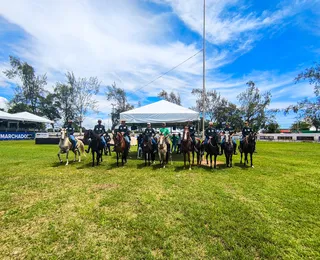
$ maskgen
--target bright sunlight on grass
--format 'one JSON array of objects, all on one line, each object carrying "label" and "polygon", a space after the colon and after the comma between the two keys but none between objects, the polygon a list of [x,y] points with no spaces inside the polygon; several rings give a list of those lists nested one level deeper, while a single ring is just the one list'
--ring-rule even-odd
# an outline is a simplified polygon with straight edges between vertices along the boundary
[{"label": "bright sunlight on grass", "polygon": [[[234,167],[230,169],[220,165],[216,171],[206,167],[194,168],[190,171],[183,169],[182,156],[174,157],[174,163],[165,169],[159,169],[158,165],[144,168],[144,162],[137,159],[133,152],[126,166],[117,168],[114,157],[104,156],[104,162],[98,167],[91,168],[91,156],[87,156],[82,163],[72,163],[68,166],[60,165],[57,157],[58,147],[53,145],[35,145],[32,141],[0,142],[0,258],[87,259],[113,258],[131,259],[174,258],[178,259],[223,258],[243,259],[266,258],[320,258],[320,148],[319,144],[309,143],[257,143],[258,154],[254,154],[254,169],[239,165],[239,155],[234,157]],[[224,162],[224,157],[219,156],[219,160]]]}]

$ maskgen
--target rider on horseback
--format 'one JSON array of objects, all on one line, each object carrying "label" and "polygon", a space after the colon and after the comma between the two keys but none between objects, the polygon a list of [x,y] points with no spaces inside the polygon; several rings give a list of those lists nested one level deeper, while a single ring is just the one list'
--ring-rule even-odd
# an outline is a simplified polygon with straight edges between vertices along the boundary
[{"label": "rider on horseback", "polygon": [[240,141],[240,148],[243,149],[243,141],[245,140],[246,136],[247,136],[251,133],[253,133],[253,131],[251,127],[250,128],[247,120],[245,123],[245,125],[242,130],[242,139]]},{"label": "rider on horseback", "polygon": [[192,121],[188,121],[188,127],[191,139],[192,139],[193,145],[196,143],[195,140],[195,126],[194,128],[193,123]]},{"label": "rider on horseback", "polygon": [[153,138],[155,134],[155,130],[151,127],[151,123],[147,123],[147,128],[146,128],[144,133],[146,137],[147,136],[149,141],[149,139],[151,139],[153,148],[153,152],[156,153],[157,144],[154,138]]},{"label": "rider on horseback", "polygon": [[206,137],[204,141],[204,142],[205,147],[207,147],[209,139],[211,138],[215,138],[215,139],[218,144],[218,135],[217,131],[213,126],[213,122],[209,122],[209,126],[208,127],[205,131],[205,135]]},{"label": "rider on horseback", "polygon": [[127,145],[128,150],[129,152],[130,146],[130,137],[128,128],[125,122],[126,122],[125,120],[121,120],[121,125],[119,127],[118,131],[122,134],[123,134],[125,141]]},{"label": "rider on horseback", "polygon": [[96,124],[94,128],[94,133],[98,134],[99,136],[100,134],[100,139],[102,144],[103,144],[105,156],[107,153],[106,146],[107,142],[104,136],[104,134],[107,134],[107,138],[108,137],[110,138],[106,132],[105,130],[105,126],[101,124],[102,122],[101,118],[100,120],[99,118],[97,126]]},{"label": "rider on horseback", "polygon": [[73,122],[70,118],[68,121],[68,124],[66,128],[67,134],[71,143],[72,143],[72,146],[71,151],[72,149],[75,153],[76,148],[76,144],[77,142],[74,136],[74,129],[72,125]]},{"label": "rider on horseback", "polygon": [[[229,124],[227,121],[226,126],[224,129],[224,134],[228,133],[230,136],[234,134],[234,130],[231,126],[230,128],[230,122]],[[234,150],[234,155],[236,155],[237,154],[236,149],[237,146],[236,141],[234,137],[232,137],[232,141]],[[226,140],[225,141],[225,137],[224,136],[221,142],[221,154],[223,154],[224,144]]]}]

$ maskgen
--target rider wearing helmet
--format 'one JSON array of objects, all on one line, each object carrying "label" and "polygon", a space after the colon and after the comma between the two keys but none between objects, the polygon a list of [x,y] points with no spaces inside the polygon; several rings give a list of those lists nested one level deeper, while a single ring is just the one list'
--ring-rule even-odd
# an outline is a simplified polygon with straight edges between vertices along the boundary
[{"label": "rider wearing helmet", "polygon": [[163,135],[164,135],[166,142],[167,146],[167,150],[166,161],[168,164],[169,154],[170,153],[171,153],[170,147],[169,138],[168,138],[170,133],[168,128],[166,128],[166,123],[164,122],[163,121],[162,126],[160,129],[160,134]]},{"label": "rider wearing helmet", "polygon": [[68,123],[66,128],[67,134],[68,136],[70,141],[72,144],[72,146],[71,150],[75,151],[76,147],[76,144],[77,142],[74,136],[74,127],[72,126],[73,122],[70,118],[68,121]]}]

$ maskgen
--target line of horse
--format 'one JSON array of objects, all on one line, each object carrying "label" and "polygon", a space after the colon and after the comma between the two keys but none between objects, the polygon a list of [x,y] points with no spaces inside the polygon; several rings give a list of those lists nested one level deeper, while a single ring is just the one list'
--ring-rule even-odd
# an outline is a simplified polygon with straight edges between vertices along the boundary
[{"label": "line of horse", "polygon": [[[181,153],[183,154],[184,162],[184,168],[187,169],[187,162],[189,170],[191,170],[191,165],[194,165],[195,157],[196,152],[196,162],[197,166],[201,165],[204,154],[206,151],[206,162],[210,167],[211,169],[217,167],[217,158],[220,154],[220,142],[215,138],[209,138],[209,139],[206,145],[198,138],[193,142],[189,132],[186,128],[182,134],[181,145]],[[85,131],[84,136],[84,140],[89,142],[88,149],[85,150],[83,142],[79,139],[77,139],[76,148],[71,150],[72,146],[66,133],[66,129],[62,128],[61,132],[58,157],[61,163],[63,163],[59,154],[66,153],[66,166],[69,162],[68,158],[70,150],[74,153],[74,162],[78,154],[78,161],[81,162],[81,155],[91,151],[92,157],[92,166],[99,165],[99,163],[103,161],[103,152],[111,154],[110,144],[105,145],[101,141],[101,136],[97,134],[92,130]],[[172,164],[172,156],[168,148],[169,143],[165,136],[161,135],[154,136],[156,143],[156,148],[153,144],[151,138],[144,136],[141,146],[143,155],[144,155],[145,166],[155,164],[157,152],[161,168],[165,168],[170,158]],[[256,139],[256,133],[250,133],[243,141],[243,145],[239,146],[240,158],[240,164],[242,164],[243,154],[244,156],[244,165],[249,164],[248,154],[250,157],[250,166],[254,168],[252,156],[255,149]],[[119,132],[113,136],[114,146],[114,150],[116,154],[117,162],[117,166],[119,166],[119,160],[121,160],[122,167],[127,161],[128,155],[128,148],[124,138]],[[226,160],[226,167],[232,167],[234,150],[234,148],[231,135],[227,133],[224,135],[225,141],[223,144],[223,148]],[[191,154],[192,156],[192,164],[191,161]]]}]

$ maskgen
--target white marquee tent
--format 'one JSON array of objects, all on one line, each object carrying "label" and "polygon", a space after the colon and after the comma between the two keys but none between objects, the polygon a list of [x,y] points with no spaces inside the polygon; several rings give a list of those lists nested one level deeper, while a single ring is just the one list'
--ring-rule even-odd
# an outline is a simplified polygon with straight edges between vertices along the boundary
[{"label": "white marquee tent", "polygon": [[23,112],[12,114],[1,111],[0,112],[0,120],[19,121],[28,122],[47,123],[54,123],[54,122],[46,118],[38,116],[28,112]]},{"label": "white marquee tent", "polygon": [[170,123],[175,123],[191,121],[195,121],[199,119],[199,113],[189,109],[167,101],[163,100],[144,106],[128,111],[120,113],[120,120],[126,120],[127,123],[148,123],[146,122],[155,123],[159,123],[163,122]]},{"label": "white marquee tent", "polygon": [[14,114],[11,114],[6,112],[0,111],[0,121],[1,119],[4,120],[21,121],[22,121],[25,119],[21,117]]},{"label": "white marquee tent", "polygon": [[25,118],[22,120],[28,122],[47,123],[54,123],[54,122],[46,118],[38,116],[28,112],[22,112],[13,114],[14,115],[21,118]]}]

